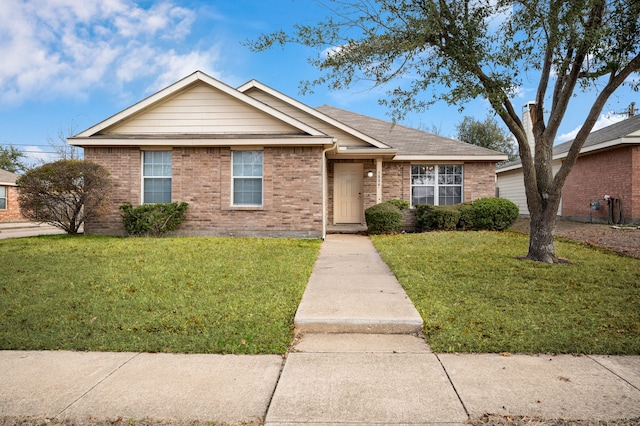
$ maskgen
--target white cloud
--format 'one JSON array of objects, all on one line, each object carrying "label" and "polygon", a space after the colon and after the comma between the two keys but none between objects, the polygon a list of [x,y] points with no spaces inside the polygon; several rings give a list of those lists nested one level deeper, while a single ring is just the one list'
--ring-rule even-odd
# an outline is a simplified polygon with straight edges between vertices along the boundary
[{"label": "white cloud", "polygon": [[[609,112],[600,116],[596,122],[592,130],[593,131],[606,127],[621,121],[627,118],[627,115],[621,114],[617,114],[613,112]],[[580,129],[583,126],[581,125],[574,129],[557,137],[556,141],[559,143],[565,142],[574,139]]]},{"label": "white cloud", "polygon": [[42,164],[57,160],[58,159],[58,155],[54,153],[45,151],[41,148],[37,146],[27,146],[22,150],[25,154],[26,158],[26,163],[30,166],[38,166]]},{"label": "white cloud", "polygon": [[168,1],[153,4],[148,8],[143,8],[131,0],[102,0],[97,2],[82,0],[4,0],[0,11],[0,54],[3,64],[0,68],[0,103],[21,103],[30,98],[48,99],[55,96],[84,97],[89,90],[99,87],[112,89],[142,78],[151,78],[155,89],[158,82],[169,83],[188,74],[197,68],[205,70],[212,68],[217,57],[217,47],[209,45],[203,50],[180,49],[182,41],[189,35],[196,16],[195,12]]}]

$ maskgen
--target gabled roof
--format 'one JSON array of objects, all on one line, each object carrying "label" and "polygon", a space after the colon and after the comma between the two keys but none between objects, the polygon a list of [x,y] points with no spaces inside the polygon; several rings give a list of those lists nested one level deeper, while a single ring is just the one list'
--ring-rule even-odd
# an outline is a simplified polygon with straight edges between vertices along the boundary
[{"label": "gabled roof", "polygon": [[266,93],[306,113],[362,140],[369,143],[375,147],[383,149],[389,149],[390,147],[378,140],[364,133],[357,129],[347,125],[322,112],[319,108],[312,108],[263,84],[256,80],[251,80],[238,88],[238,90],[244,93],[252,89],[257,89]]},{"label": "gabled roof", "polygon": [[[71,144],[78,145],[90,144],[92,139],[133,139],[130,135],[110,136],[103,133],[108,129],[118,125],[133,117],[146,111],[187,89],[197,83],[203,83],[250,107],[299,130],[301,136],[311,137],[328,138],[328,136],[320,131],[237,90],[199,71],[192,74],[143,100],[103,121],[69,139]],[[194,135],[185,135],[174,134],[170,135],[157,135],[159,139],[167,139],[172,142],[186,139],[186,136],[194,137]],[[227,134],[213,134],[209,135],[198,135],[194,138],[211,140],[220,137],[228,139],[231,137]],[[284,134],[284,138],[293,138],[297,135]],[[148,139],[154,137],[144,134],[140,139]],[[246,139],[253,139],[256,135],[249,134]]]},{"label": "gabled roof", "polygon": [[355,113],[327,105],[323,105],[315,109],[326,115],[335,119],[348,126],[360,131],[389,146],[395,148],[398,152],[394,159],[399,160],[460,160],[500,161],[507,159],[507,155],[503,153],[433,134],[409,127]]},{"label": "gabled roof", "polygon": [[0,185],[13,186],[15,186],[18,175],[15,174],[2,169],[0,169]]},{"label": "gabled roof", "polygon": [[[630,144],[640,144],[640,115],[636,115],[619,122],[592,132],[588,136],[580,152],[582,154],[610,148],[621,145]],[[575,139],[553,146],[553,160],[561,159],[566,157]],[[504,164],[497,169],[498,173],[522,168],[520,159]]]}]

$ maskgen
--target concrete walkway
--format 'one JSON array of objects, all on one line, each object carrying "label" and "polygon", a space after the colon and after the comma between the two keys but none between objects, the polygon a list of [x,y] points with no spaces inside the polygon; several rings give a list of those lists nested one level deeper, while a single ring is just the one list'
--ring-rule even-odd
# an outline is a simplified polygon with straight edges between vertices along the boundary
[{"label": "concrete walkway", "polygon": [[461,425],[486,413],[594,420],[640,418],[640,357],[523,355],[503,356],[495,354],[468,355],[434,354],[424,340],[416,335],[416,311],[365,236],[330,235],[324,242],[296,317],[299,334],[293,349],[287,356],[194,355],[166,354],[0,351],[0,424],[9,424],[15,417],[54,418],[88,425],[99,419],[161,419],[163,424],[188,424],[195,421],[233,423],[264,422],[269,425],[318,424],[436,424]]}]

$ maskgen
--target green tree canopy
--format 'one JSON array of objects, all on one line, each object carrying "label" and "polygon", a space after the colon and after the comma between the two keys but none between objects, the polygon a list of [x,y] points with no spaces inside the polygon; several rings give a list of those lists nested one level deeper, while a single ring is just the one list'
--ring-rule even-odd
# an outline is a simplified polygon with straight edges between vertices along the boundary
[{"label": "green tree canopy", "polygon": [[22,160],[25,156],[23,152],[13,146],[9,145],[10,146],[0,146],[0,169],[14,173],[20,173],[26,171],[28,168]]},{"label": "green tree canopy", "polygon": [[[323,74],[315,80],[302,83],[303,92],[315,85],[328,85],[331,89],[342,90],[364,79],[375,86],[393,87],[380,102],[392,109],[394,118],[402,118],[407,111],[423,110],[440,99],[461,107],[468,101],[479,97],[486,99],[516,139],[522,164],[526,194],[531,223],[528,259],[556,263],[553,233],[563,185],[607,100],[617,89],[626,84],[637,90],[640,80],[631,77],[640,67],[640,2],[636,0],[485,0],[468,1],[450,0],[325,0],[331,8],[330,16],[313,25],[297,24],[289,33],[282,31],[264,35],[249,45],[255,50],[264,50],[278,44],[298,43],[317,49],[317,55],[309,59]],[[551,164],[553,143],[574,94],[579,88],[595,90],[596,96],[559,171],[554,176]],[[511,100],[516,90],[535,78],[535,105],[531,111],[535,144],[533,152],[529,147],[523,123]]]},{"label": "green tree canopy", "polygon": [[517,149],[513,137],[501,127],[496,119],[488,115],[484,121],[480,121],[466,115],[461,122],[456,125],[457,134],[456,136],[458,140],[471,144],[494,150],[499,151],[508,155],[508,161],[514,161],[517,157]]}]

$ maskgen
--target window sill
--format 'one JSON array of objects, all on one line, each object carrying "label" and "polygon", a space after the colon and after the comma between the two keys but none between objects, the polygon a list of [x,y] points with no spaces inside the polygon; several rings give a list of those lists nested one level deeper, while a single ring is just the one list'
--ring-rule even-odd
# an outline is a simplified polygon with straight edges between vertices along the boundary
[{"label": "window sill", "polygon": [[264,206],[239,206],[233,205],[229,207],[229,210],[238,211],[262,211],[264,210]]}]

